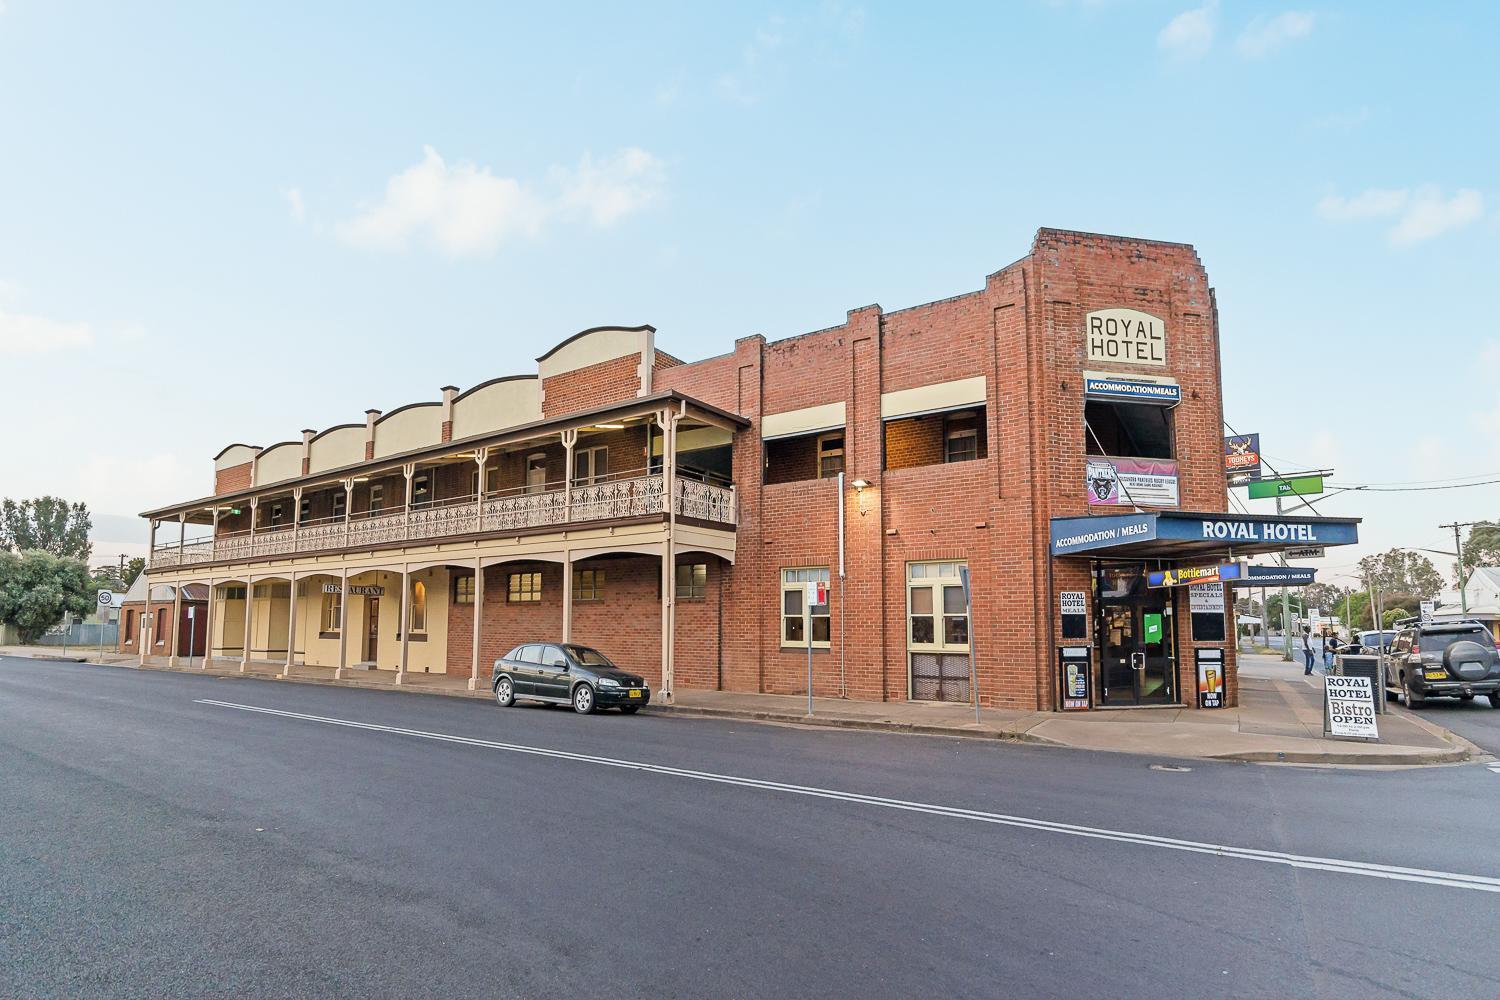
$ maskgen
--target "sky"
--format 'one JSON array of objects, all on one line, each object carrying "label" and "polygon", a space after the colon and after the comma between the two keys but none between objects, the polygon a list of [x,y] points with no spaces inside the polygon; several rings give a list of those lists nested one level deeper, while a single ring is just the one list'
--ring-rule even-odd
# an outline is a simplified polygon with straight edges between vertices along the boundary
[{"label": "sky", "polygon": [[[1333,468],[1332,483],[1411,487],[1500,478],[1500,328],[1492,305],[1500,266],[1500,108],[1494,54],[1500,8],[1493,4],[1032,1],[967,5],[862,3],[569,5],[96,3],[0,0],[0,497],[54,494],[87,502],[95,516],[96,562],[144,549],[140,510],[210,493],[213,455],[231,441],[266,445],[503,374],[533,372],[536,355],[585,326],[655,324],[660,347],[688,361],[719,354],[750,333],[776,339],[840,323],[848,309],[877,301],[888,311],[983,287],[984,276],[1025,255],[1039,226],[1067,228],[1193,243],[1219,296],[1227,422],[1255,433],[1277,471]],[[1500,518],[1500,484],[1458,489],[1342,492],[1314,502],[1318,514],[1364,517],[1360,547],[1330,551],[1319,578],[1337,583],[1359,556],[1396,546],[1451,550],[1445,522]]]}]

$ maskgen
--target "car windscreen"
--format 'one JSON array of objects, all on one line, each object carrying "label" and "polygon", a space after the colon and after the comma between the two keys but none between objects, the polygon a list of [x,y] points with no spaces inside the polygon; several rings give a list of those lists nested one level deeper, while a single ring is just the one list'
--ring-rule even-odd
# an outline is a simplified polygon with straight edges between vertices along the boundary
[{"label": "car windscreen", "polygon": [[569,654],[579,663],[586,666],[601,666],[610,667],[615,666],[608,658],[598,651],[588,647],[570,645],[566,647]]},{"label": "car windscreen", "polygon": [[1420,652],[1441,652],[1455,642],[1463,640],[1472,641],[1484,646],[1492,646],[1493,644],[1488,632],[1481,627],[1475,627],[1469,629],[1423,633],[1420,637]]}]

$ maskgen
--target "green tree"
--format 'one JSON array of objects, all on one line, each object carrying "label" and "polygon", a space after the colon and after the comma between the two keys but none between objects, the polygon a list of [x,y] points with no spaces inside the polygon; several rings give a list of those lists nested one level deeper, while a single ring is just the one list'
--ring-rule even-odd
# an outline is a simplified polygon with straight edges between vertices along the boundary
[{"label": "green tree", "polygon": [[1407,618],[1412,617],[1412,613],[1403,607],[1392,607],[1386,609],[1382,615],[1383,629],[1391,629],[1397,621],[1403,618]]},{"label": "green tree", "polygon": [[1463,556],[1462,563],[1466,573],[1477,567],[1500,567],[1500,523],[1490,522],[1481,522],[1474,525],[1462,549]]},{"label": "green tree", "polygon": [[93,569],[93,575],[100,587],[107,587],[116,591],[126,591],[145,566],[145,558],[135,557],[125,562],[123,573],[119,564],[103,564]]},{"label": "green tree", "polygon": [[1308,608],[1318,608],[1325,615],[1343,616],[1345,599],[1349,594],[1349,590],[1334,584],[1315,583],[1301,589]]},{"label": "green tree", "polygon": [[0,502],[0,547],[14,552],[43,551],[60,558],[87,560],[92,548],[89,538],[91,517],[85,504],[68,502],[58,497],[44,496],[31,500],[16,501],[8,498]]},{"label": "green tree", "polygon": [[[1361,559],[1358,565],[1361,577],[1367,586],[1372,586],[1385,595],[1393,592],[1414,595],[1423,600],[1434,598],[1443,589],[1443,579],[1430,560],[1418,553],[1409,550],[1394,549]],[[1385,598],[1382,603],[1389,608],[1392,602]]]},{"label": "green tree", "polygon": [[32,643],[61,621],[67,611],[81,617],[93,612],[96,600],[96,588],[85,563],[77,559],[61,558],[42,551],[29,551],[18,554],[0,551],[0,623],[14,626],[22,643]]}]

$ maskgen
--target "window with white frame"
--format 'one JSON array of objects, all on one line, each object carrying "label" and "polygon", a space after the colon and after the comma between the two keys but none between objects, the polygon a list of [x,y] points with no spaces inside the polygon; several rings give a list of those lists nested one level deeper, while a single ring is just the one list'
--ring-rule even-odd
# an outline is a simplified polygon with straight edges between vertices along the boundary
[{"label": "window with white frame", "polygon": [[332,590],[323,592],[322,599],[320,633],[336,633],[341,630],[342,616],[342,593],[340,588],[336,587]]},{"label": "window with white frame", "polygon": [[427,629],[427,591],[424,581],[413,581],[409,613],[410,611],[411,632],[416,633],[421,632],[425,633]]},{"label": "window with white frame", "polygon": [[676,598],[681,599],[700,599],[706,597],[706,589],[707,563],[696,563],[694,564],[681,564],[676,567]]},{"label": "window with white frame", "polygon": [[908,643],[910,649],[924,651],[967,652],[969,648],[969,623],[960,570],[965,564],[958,562],[924,562],[908,564]]},{"label": "window with white frame", "polygon": [[781,646],[805,648],[809,645],[808,627],[810,618],[811,644],[813,648],[827,648],[830,644],[831,629],[829,603],[807,605],[808,584],[823,583],[826,598],[830,576],[828,568],[793,568],[782,570],[781,599],[781,613],[782,619]]},{"label": "window with white frame", "polygon": [[573,453],[574,465],[573,477],[575,485],[587,485],[602,481],[608,476],[608,446],[594,446],[583,448],[576,448]]},{"label": "window with white frame", "polygon": [[311,499],[305,497],[300,500],[299,507],[299,524],[304,524],[310,519],[311,509]]},{"label": "window with white frame", "polygon": [[547,466],[547,456],[543,451],[528,456],[526,460],[526,493],[531,494],[544,492],[546,488]]},{"label": "window with white frame", "polygon": [[573,597],[575,601],[597,601],[602,600],[604,591],[605,573],[604,569],[575,569],[573,575]]},{"label": "window with white frame", "polygon": [[471,605],[475,603],[475,576],[472,572],[454,577],[454,603],[460,605]]},{"label": "window with white frame", "polygon": [[412,500],[414,508],[428,506],[432,503],[433,497],[431,477],[429,473],[417,473],[412,480]]},{"label": "window with white frame", "polygon": [[269,523],[272,525],[278,525],[282,523],[285,515],[284,506],[282,502],[278,501],[271,505]]},{"label": "window with white frame", "polygon": [[333,517],[342,519],[346,515],[347,496],[344,490],[341,488],[333,493],[332,502]]},{"label": "window with white frame", "polygon": [[374,484],[370,486],[370,500],[369,509],[372,513],[377,512],[382,510],[384,505],[384,493],[383,484]]},{"label": "window with white frame", "polygon": [[508,578],[507,600],[512,603],[524,603],[537,602],[541,600],[542,587],[541,578],[542,574],[538,571],[511,573]]},{"label": "window with white frame", "polygon": [[830,478],[845,470],[844,446],[845,442],[845,434],[841,431],[836,433],[821,435],[817,441],[818,478]]}]

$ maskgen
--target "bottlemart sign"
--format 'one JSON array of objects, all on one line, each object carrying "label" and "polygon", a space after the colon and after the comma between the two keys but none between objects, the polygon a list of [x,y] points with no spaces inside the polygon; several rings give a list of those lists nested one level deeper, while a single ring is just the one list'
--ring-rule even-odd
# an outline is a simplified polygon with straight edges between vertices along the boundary
[{"label": "bottlemart sign", "polygon": [[1322,475],[1314,475],[1248,483],[1248,499],[1264,499],[1294,495],[1305,496],[1315,496],[1324,493],[1324,484]]}]

